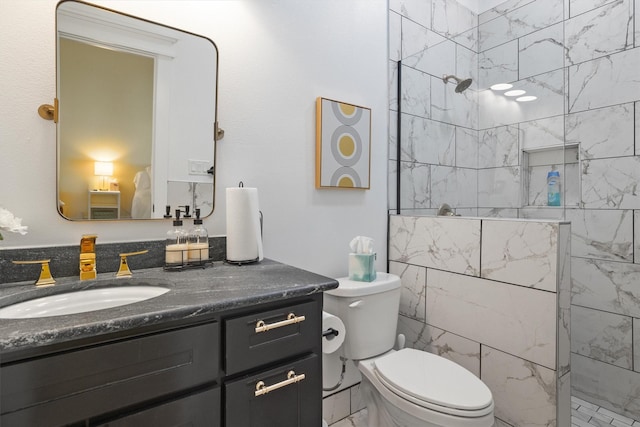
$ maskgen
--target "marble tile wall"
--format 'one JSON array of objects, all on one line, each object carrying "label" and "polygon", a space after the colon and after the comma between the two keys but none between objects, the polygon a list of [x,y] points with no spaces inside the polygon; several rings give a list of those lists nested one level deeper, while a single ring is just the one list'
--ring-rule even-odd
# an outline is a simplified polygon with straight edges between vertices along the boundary
[{"label": "marble tile wall", "polygon": [[625,415],[637,420],[639,418],[635,414],[640,413],[640,399],[635,398],[638,394],[638,373],[574,353],[572,353],[572,382],[578,382],[580,386],[572,389],[572,394],[587,401],[606,408],[613,402],[623,402],[620,408],[613,412]]},{"label": "marble tile wall", "polygon": [[403,314],[399,317],[398,332],[404,334],[407,340],[408,347],[430,352],[439,355],[455,362],[464,367],[478,377],[480,377],[480,343],[433,326],[424,322]]},{"label": "marble tile wall", "polygon": [[[568,223],[544,221],[390,216],[390,231],[389,271],[402,277],[402,292],[398,331],[406,336],[408,346],[441,355],[463,366],[486,382],[493,393],[500,425],[569,425],[569,413],[559,406],[557,402],[568,402],[570,391],[570,338],[570,232]],[[477,251],[479,269],[463,271],[455,260],[466,260]],[[450,233],[465,245],[443,244],[441,254],[438,242]],[[420,254],[428,251],[430,259],[447,259],[452,261],[436,265]],[[424,230],[438,230],[435,234]]]},{"label": "marble tile wall", "polygon": [[389,242],[389,260],[415,265],[475,276],[480,276],[480,247],[478,243],[480,238],[480,227],[481,221],[477,219],[462,219],[450,217],[422,217],[394,216],[390,222],[390,235],[395,237]]},{"label": "marble tile wall", "polygon": [[555,396],[558,380],[556,372],[550,369],[487,346],[482,346],[482,365],[481,377],[491,390],[497,403],[508,400],[509,404],[496,404],[495,413],[496,417],[512,426],[537,425],[544,426],[561,425],[556,419],[557,401]]},{"label": "marble tile wall", "polygon": [[365,408],[360,391],[360,385],[358,384],[340,391],[323,398],[323,419],[330,425],[351,415]]},{"label": "marble tile wall", "polygon": [[[515,221],[483,221],[482,230],[484,236],[491,236],[482,239],[481,248],[482,256],[481,277],[493,280],[500,281],[553,292],[557,292],[558,262],[557,258],[558,250],[558,231],[559,227],[558,223]],[[540,236],[548,236],[548,239],[540,239]]]},{"label": "marble tile wall", "polygon": [[596,311],[575,305],[571,312],[571,323],[584,326],[574,330],[571,338],[573,351],[578,354],[596,359],[627,369],[633,369],[632,348],[632,318],[602,311]]},{"label": "marble tile wall", "polygon": [[634,156],[634,103],[628,103],[619,105],[594,109],[566,115],[566,144],[579,144],[581,158],[586,160],[630,156]]},{"label": "marble tile wall", "polygon": [[499,348],[512,355],[554,369],[556,368],[556,294],[551,292],[533,292],[525,287],[471,277],[429,268],[427,272],[426,311],[429,324],[452,333],[472,339],[493,348]]},{"label": "marble tile wall", "polygon": [[[412,80],[408,84],[430,93],[416,93],[413,98],[422,98],[423,108],[408,104],[407,114],[425,119],[433,130],[419,136],[430,141],[418,149],[420,160],[410,154],[402,159],[401,173],[402,212],[408,215],[432,215],[441,203],[448,202],[462,215],[493,217],[565,219],[572,222],[573,290],[569,299],[578,319],[575,323],[572,352],[582,363],[571,371],[573,392],[590,396],[593,382],[613,371],[620,378],[626,373],[625,381],[602,381],[594,398],[601,406],[640,420],[640,412],[622,398],[640,400],[640,318],[638,289],[631,284],[640,282],[640,98],[640,0],[509,0],[475,18],[454,0],[390,0],[390,60],[403,59]],[[524,167],[522,152],[566,145],[579,147],[579,162],[560,166],[566,210],[545,207],[547,166]],[[519,105],[486,88],[498,82],[509,82],[538,96],[538,101]],[[473,86],[461,95],[454,94],[452,85],[443,85],[439,77],[452,67],[475,78]],[[452,127],[454,131],[439,135],[437,129]],[[603,351],[603,342],[610,343],[610,351]],[[403,147],[410,147],[415,141],[405,140]],[[397,82],[391,73],[390,88]]]}]

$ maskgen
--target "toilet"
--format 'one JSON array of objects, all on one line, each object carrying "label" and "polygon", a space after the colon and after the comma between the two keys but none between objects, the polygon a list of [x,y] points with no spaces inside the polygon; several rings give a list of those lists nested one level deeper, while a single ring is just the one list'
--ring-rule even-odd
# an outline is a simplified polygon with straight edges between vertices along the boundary
[{"label": "toilet", "polygon": [[346,329],[345,340],[338,351],[342,357],[353,360],[362,374],[361,392],[368,411],[368,427],[490,427],[494,425],[494,405],[491,392],[485,384],[468,370],[449,360],[430,353],[408,348],[394,350],[401,289],[400,277],[390,274],[377,272],[377,279],[372,282],[353,281],[346,278],[339,279],[339,288],[324,292],[324,310],[340,318]]}]

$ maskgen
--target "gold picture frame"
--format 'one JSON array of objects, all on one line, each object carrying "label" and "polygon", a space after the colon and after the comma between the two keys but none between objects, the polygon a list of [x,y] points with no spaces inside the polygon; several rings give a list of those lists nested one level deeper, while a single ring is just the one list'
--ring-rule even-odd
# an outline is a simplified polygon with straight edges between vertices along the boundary
[{"label": "gold picture frame", "polygon": [[318,97],[316,101],[316,188],[331,188],[370,189],[371,137],[371,109],[344,102]]}]

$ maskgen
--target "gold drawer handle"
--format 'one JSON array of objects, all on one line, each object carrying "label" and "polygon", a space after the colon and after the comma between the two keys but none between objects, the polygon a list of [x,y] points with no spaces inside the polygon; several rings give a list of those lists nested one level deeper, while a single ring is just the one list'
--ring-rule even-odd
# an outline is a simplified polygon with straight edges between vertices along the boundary
[{"label": "gold drawer handle", "polygon": [[291,370],[287,373],[287,379],[283,381],[270,386],[266,386],[264,382],[260,380],[256,385],[255,397],[267,394],[272,391],[286,386],[292,384],[299,382],[305,379],[305,374],[296,375],[295,371]]},{"label": "gold drawer handle", "polygon": [[305,316],[297,316],[293,313],[289,313],[287,319],[285,320],[270,324],[265,324],[264,320],[259,320],[256,324],[255,333],[265,332],[270,330],[302,322],[306,319]]}]

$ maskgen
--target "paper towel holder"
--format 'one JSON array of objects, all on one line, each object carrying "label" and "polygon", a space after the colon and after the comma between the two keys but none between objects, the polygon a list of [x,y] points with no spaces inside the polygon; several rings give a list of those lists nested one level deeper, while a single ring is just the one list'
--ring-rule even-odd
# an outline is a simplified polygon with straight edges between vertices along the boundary
[{"label": "paper towel holder", "polygon": [[[249,260],[235,261],[230,260],[226,259],[225,261],[227,264],[231,264],[239,266],[251,264],[256,263],[260,261],[260,257],[258,256],[257,258]],[[260,229],[260,238],[263,239],[263,215],[262,211],[258,211],[259,213]],[[244,185],[243,181],[239,181],[238,185],[239,189],[244,187]]]}]

